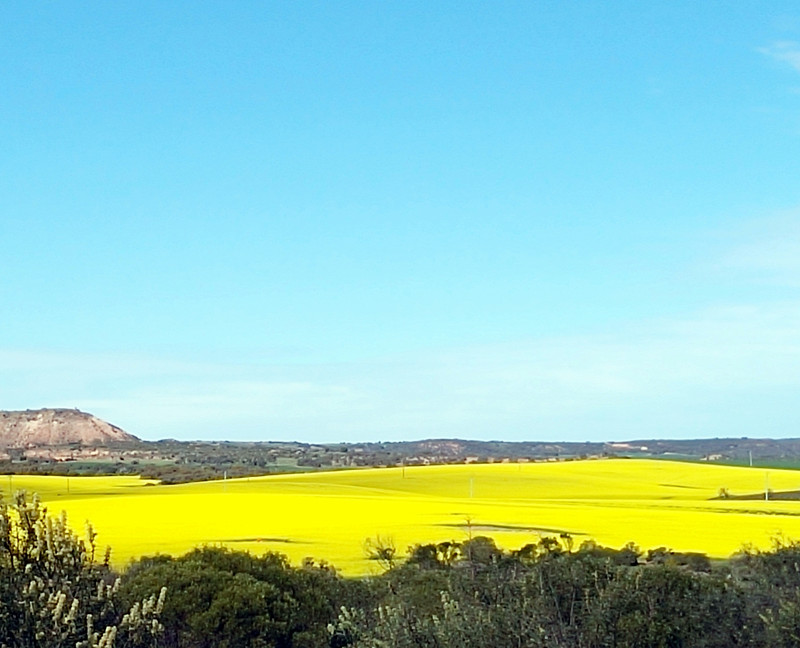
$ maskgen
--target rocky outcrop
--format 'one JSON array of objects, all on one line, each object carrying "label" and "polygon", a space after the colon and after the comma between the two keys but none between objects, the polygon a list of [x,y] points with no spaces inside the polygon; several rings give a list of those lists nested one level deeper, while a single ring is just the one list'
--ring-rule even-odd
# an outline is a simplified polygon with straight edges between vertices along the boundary
[{"label": "rocky outcrop", "polygon": [[118,427],[108,423],[90,414],[74,409],[42,409],[19,411],[0,411],[0,448],[25,448],[47,446],[60,446],[72,444],[88,445],[104,445],[109,443],[130,442],[138,441],[137,437],[127,433]]}]

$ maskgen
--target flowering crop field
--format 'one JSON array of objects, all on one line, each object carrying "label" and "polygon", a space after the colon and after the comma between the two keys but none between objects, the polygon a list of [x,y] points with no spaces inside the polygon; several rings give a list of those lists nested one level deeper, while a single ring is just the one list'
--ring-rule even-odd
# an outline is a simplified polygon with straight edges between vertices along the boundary
[{"label": "flowering crop field", "polygon": [[572,534],[577,545],[588,538],[617,549],[632,540],[643,549],[666,546],[675,550],[704,552],[713,557],[727,557],[746,544],[767,548],[775,537],[800,538],[800,501],[714,499],[724,487],[731,496],[764,493],[766,483],[775,492],[800,490],[800,472],[651,460],[611,459],[545,463],[457,465],[319,472],[164,486],[133,477],[2,476],[0,482],[5,496],[20,489],[38,493],[53,514],[64,510],[79,533],[88,519],[98,533],[99,547],[112,546],[112,562],[122,567],[130,558],[157,553],[179,554],[199,545],[221,545],[258,552],[269,550],[283,552],[296,562],[306,557],[328,561],[345,573],[358,576],[378,569],[365,557],[364,542],[377,537],[393,542],[401,556],[410,544],[468,539],[469,535],[489,535],[506,549],[515,549],[544,535]]}]

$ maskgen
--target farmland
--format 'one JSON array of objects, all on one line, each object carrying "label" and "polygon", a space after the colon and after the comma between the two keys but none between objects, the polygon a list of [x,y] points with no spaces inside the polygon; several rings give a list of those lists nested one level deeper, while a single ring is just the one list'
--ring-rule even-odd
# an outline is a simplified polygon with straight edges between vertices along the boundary
[{"label": "farmland", "polygon": [[[505,549],[515,549],[544,535],[569,533],[578,544],[587,538],[617,548],[631,541],[646,549],[665,545],[675,550],[704,552],[713,557],[726,557],[746,543],[767,548],[775,536],[800,537],[800,501],[741,499],[735,497],[763,493],[767,484],[776,493],[800,489],[800,472],[634,459],[610,459],[566,462],[430,466],[306,473],[165,486],[135,477],[75,477],[18,475],[2,477],[3,494],[20,489],[38,493],[52,513],[65,510],[73,526],[80,532],[86,519],[97,529],[99,546],[111,545],[113,562],[121,566],[135,556],[158,553],[180,554],[198,545],[221,545],[257,552],[268,550],[283,552],[296,562],[308,556],[334,564],[346,574],[365,574],[378,568],[365,558],[364,541],[378,537],[394,543],[401,555],[410,544],[465,539],[470,535],[490,535]],[[723,488],[732,498],[716,499]]]}]

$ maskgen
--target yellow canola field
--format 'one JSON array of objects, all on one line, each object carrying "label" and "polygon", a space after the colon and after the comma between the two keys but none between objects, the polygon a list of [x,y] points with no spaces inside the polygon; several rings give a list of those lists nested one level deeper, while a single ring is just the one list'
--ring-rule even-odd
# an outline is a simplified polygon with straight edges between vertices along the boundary
[{"label": "yellow canola field", "polygon": [[65,509],[72,524],[80,532],[88,519],[99,533],[98,543],[112,546],[112,561],[121,566],[134,557],[157,553],[179,554],[199,545],[221,545],[258,552],[269,550],[283,552],[297,563],[305,557],[328,561],[347,574],[367,574],[377,567],[365,558],[364,541],[378,537],[391,540],[402,554],[411,544],[467,539],[470,535],[491,535],[501,546],[512,550],[546,535],[570,532],[578,543],[591,538],[604,545],[620,547],[632,540],[644,549],[666,546],[676,550],[704,552],[714,557],[726,557],[747,544],[767,548],[775,537],[800,538],[800,501],[715,500],[722,487],[732,495],[763,493],[767,484],[773,491],[800,491],[800,472],[648,460],[612,459],[567,462],[435,466],[304,473],[169,486],[162,486],[133,477],[51,477],[18,475],[0,478],[4,494],[21,489],[38,493],[53,514]]}]

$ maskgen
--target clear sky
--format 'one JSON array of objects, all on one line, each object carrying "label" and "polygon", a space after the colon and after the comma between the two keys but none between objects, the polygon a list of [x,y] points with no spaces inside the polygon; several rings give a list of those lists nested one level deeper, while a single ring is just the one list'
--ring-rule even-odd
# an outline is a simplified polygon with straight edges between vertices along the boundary
[{"label": "clear sky", "polygon": [[3,2],[0,6],[0,409],[77,406],[144,438],[352,441],[455,437],[484,439],[611,440],[654,437],[800,436],[800,8],[795,1],[387,2]]}]

